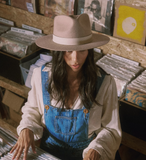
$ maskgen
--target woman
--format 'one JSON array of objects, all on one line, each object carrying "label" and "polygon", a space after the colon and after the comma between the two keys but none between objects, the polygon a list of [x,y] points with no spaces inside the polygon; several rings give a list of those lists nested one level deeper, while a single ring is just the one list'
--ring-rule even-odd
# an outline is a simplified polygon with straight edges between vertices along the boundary
[{"label": "woman", "polygon": [[23,114],[21,122],[17,129],[19,137],[17,142],[11,151],[11,152],[15,151],[13,158],[17,157],[18,160],[23,150],[24,150],[24,159],[26,159],[29,146],[31,146],[35,154],[34,139],[41,139],[41,148],[62,159],[73,159],[78,160],[82,159],[87,160],[114,160],[115,154],[121,142],[121,131],[118,112],[118,105],[116,85],[113,78],[97,67],[94,62],[94,57],[93,48],[106,44],[109,40],[109,38],[100,34],[92,34],[90,27],[89,16],[86,14],[75,16],[66,16],[64,15],[56,16],[54,20],[54,28],[53,35],[49,35],[39,38],[36,42],[37,46],[47,49],[54,50],[52,62],[34,70],[31,82],[32,88],[29,93],[28,100],[24,107],[22,109]]}]

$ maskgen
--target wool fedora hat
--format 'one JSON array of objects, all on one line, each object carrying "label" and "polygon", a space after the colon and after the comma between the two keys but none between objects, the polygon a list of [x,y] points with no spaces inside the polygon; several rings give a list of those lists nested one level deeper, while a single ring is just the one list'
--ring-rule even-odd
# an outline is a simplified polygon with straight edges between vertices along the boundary
[{"label": "wool fedora hat", "polygon": [[63,15],[59,15],[54,18],[54,21],[53,34],[44,36],[41,37],[36,40],[36,44],[41,48],[57,51],[76,51],[89,49],[97,47],[104,45],[110,41],[109,37],[105,36],[106,35],[92,33],[91,29],[90,22],[88,14],[84,13],[85,14],[77,15],[69,15],[71,16]]}]

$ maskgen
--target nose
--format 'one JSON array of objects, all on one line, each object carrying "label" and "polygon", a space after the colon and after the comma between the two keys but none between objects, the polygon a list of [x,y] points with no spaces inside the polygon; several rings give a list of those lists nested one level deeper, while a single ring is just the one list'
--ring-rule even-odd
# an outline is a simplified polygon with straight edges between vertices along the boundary
[{"label": "nose", "polygon": [[73,51],[72,55],[72,59],[74,62],[78,62],[78,56],[77,51]]}]

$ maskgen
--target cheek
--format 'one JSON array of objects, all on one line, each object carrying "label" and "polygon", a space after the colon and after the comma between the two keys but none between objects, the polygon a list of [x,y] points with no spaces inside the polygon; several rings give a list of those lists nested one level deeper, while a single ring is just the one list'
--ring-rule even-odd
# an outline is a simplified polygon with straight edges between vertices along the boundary
[{"label": "cheek", "polygon": [[68,64],[70,60],[70,57],[69,56],[65,54],[64,57],[65,62]]}]

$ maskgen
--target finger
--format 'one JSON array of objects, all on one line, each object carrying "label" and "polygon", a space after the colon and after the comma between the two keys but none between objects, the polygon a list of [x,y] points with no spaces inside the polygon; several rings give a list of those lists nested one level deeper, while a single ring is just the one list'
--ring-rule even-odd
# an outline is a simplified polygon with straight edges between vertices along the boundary
[{"label": "finger", "polygon": [[25,147],[23,160],[26,160],[29,147]]},{"label": "finger", "polygon": [[12,158],[12,159],[16,159],[15,158],[18,153],[19,147],[17,147]]},{"label": "finger", "polygon": [[36,153],[35,147],[35,143],[33,142],[31,146],[33,153]]},{"label": "finger", "polygon": [[20,147],[18,152],[17,155],[17,160],[19,159],[22,153],[24,148],[22,147]]},{"label": "finger", "polygon": [[19,145],[15,144],[12,148],[10,152],[10,153],[14,153],[13,152],[17,147]]}]

